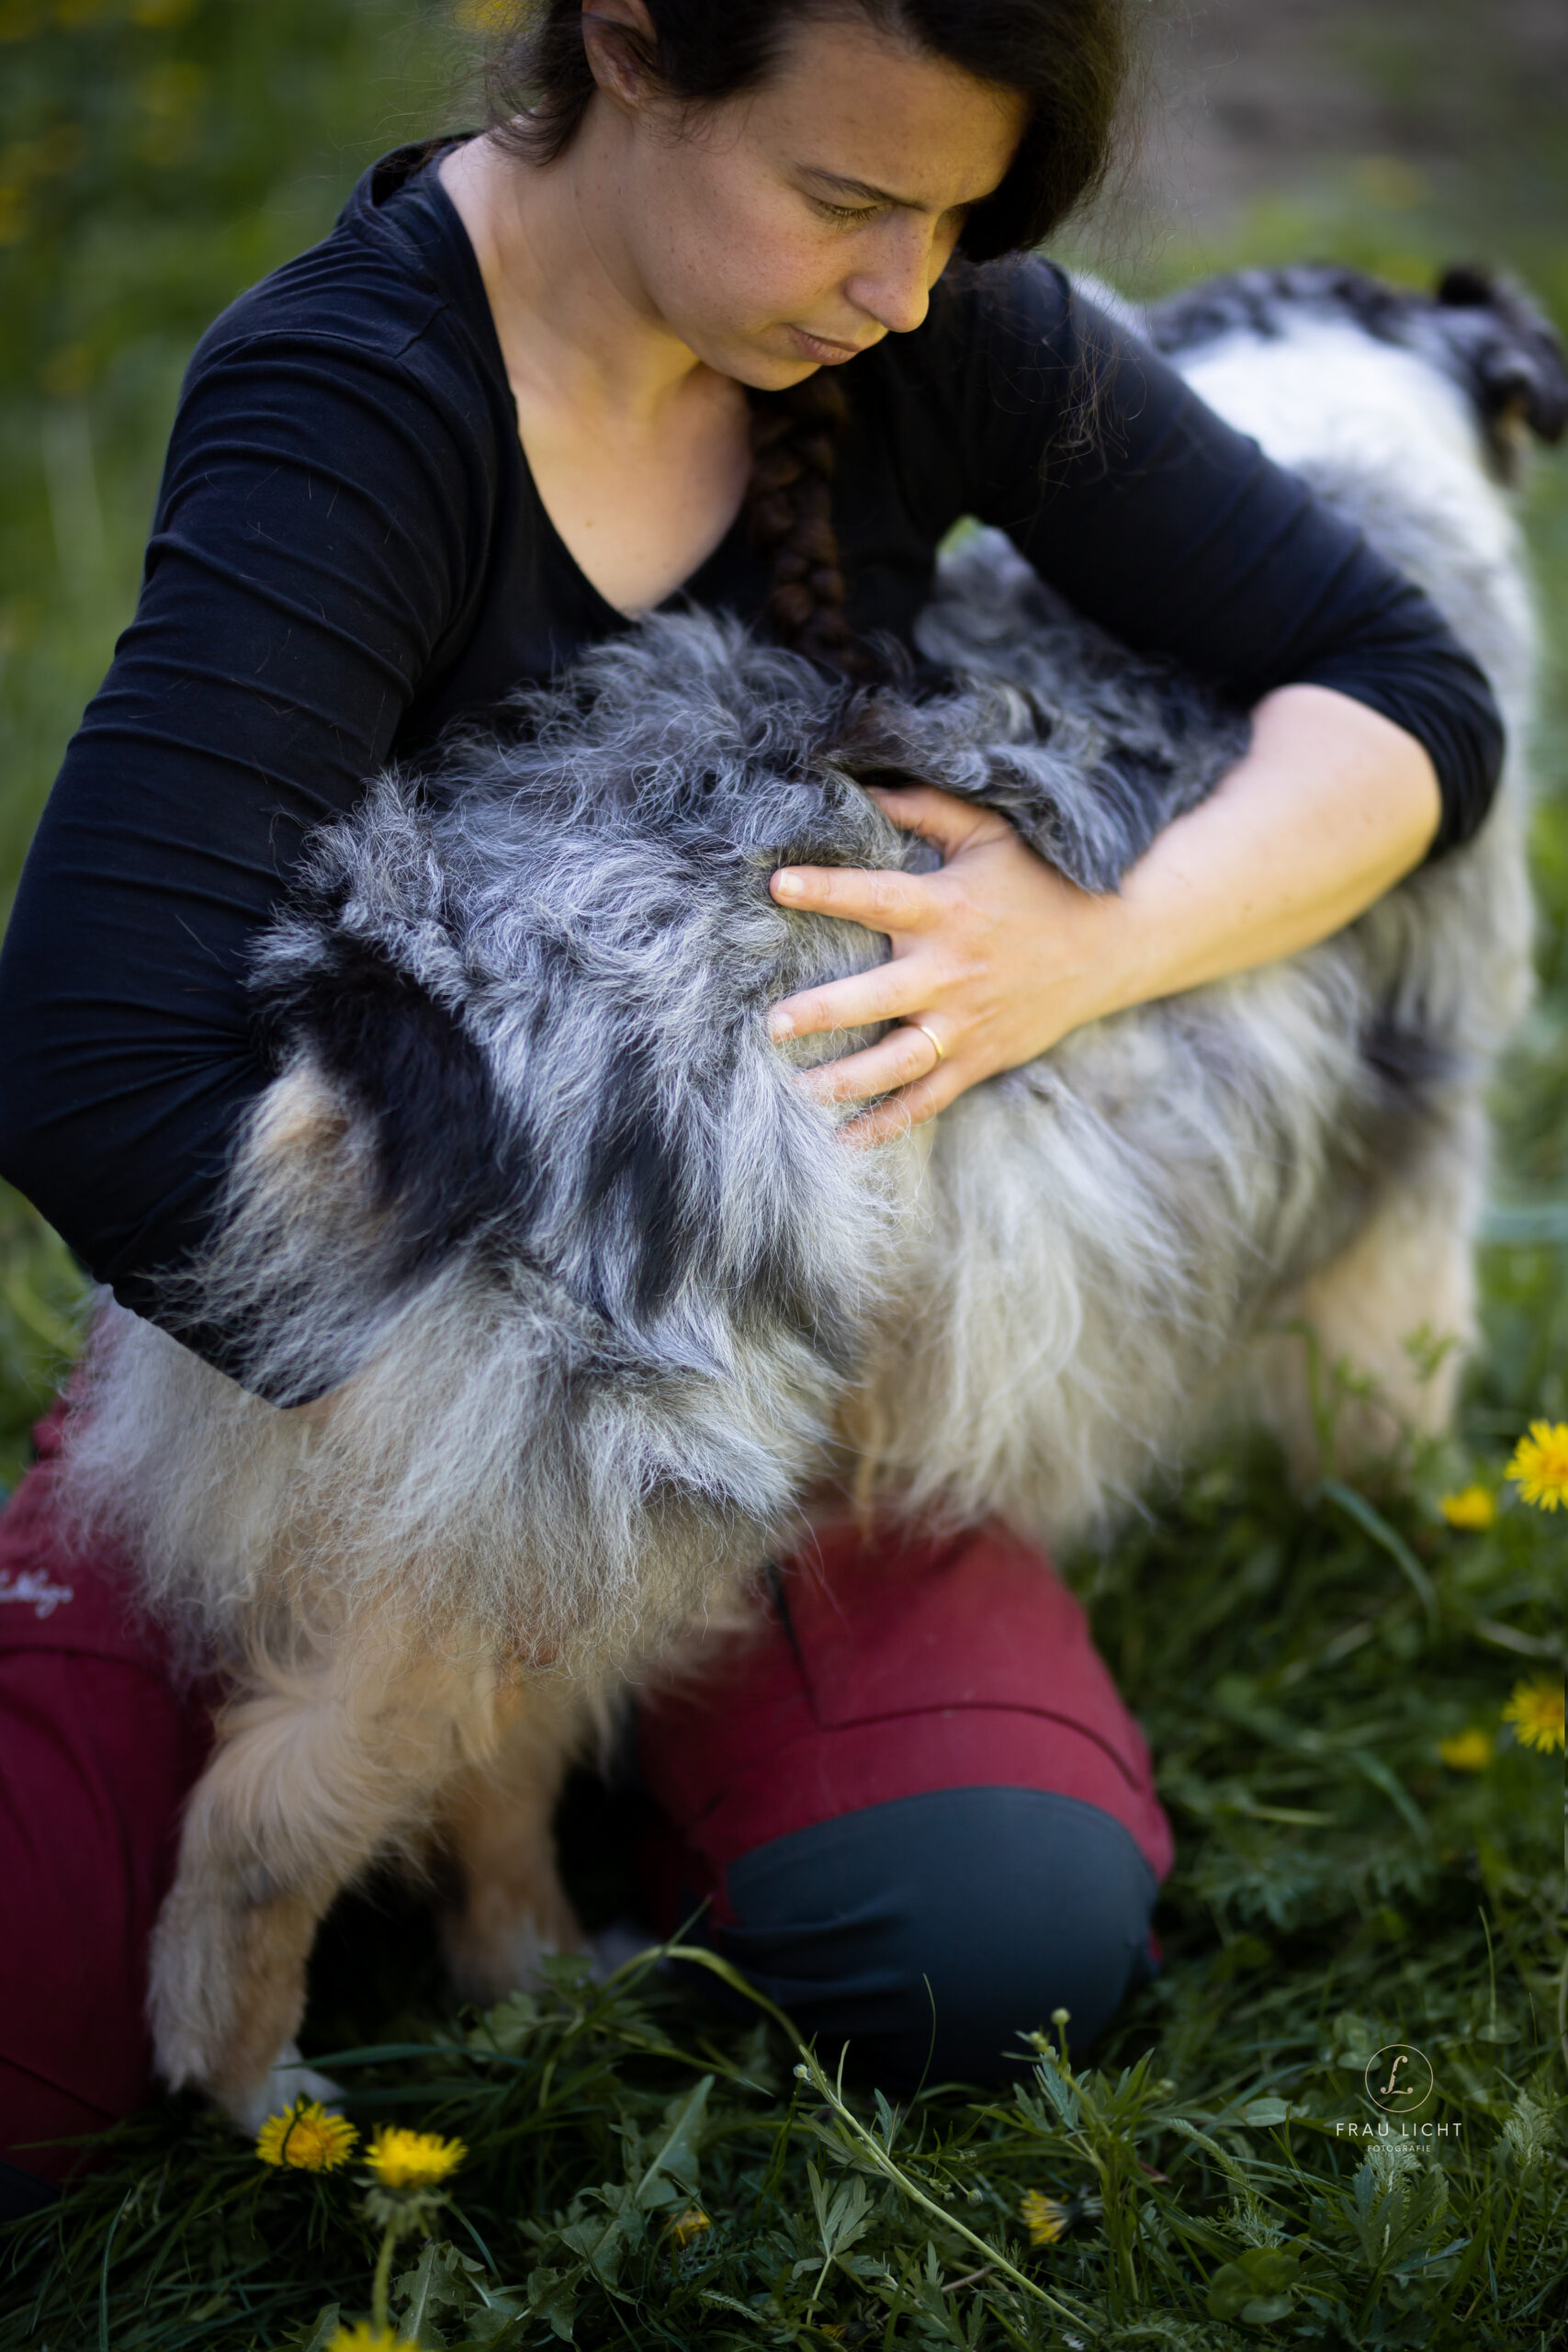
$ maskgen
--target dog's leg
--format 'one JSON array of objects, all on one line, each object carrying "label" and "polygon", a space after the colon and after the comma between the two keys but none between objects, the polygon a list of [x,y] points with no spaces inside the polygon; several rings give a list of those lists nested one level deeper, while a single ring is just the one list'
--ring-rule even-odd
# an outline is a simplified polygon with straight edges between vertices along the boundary
[{"label": "dog's leg", "polygon": [[444,1950],[455,1988],[461,1997],[486,2007],[529,1984],[543,1955],[583,1948],[584,1938],[558,1877],[551,1819],[566,1771],[592,1729],[589,1706],[571,1687],[540,1681],[512,1686],[501,1701],[502,1729],[492,1758],[462,1775],[443,1808],[446,1839],[461,1874],[461,1896],[443,1923]]},{"label": "dog's leg", "polygon": [[[1332,1466],[1323,1462],[1308,1345],[1299,1330],[1277,1333],[1262,1348],[1262,1417],[1281,1439],[1293,1475],[1303,1484],[1330,1466],[1343,1473],[1387,1459],[1404,1436],[1440,1434],[1451,1422],[1463,1362],[1477,1335],[1473,1238],[1481,1203],[1483,1160],[1481,1138],[1461,1134],[1427,1162],[1416,1181],[1393,1184],[1350,1247],[1300,1284],[1269,1321],[1304,1325],[1312,1335],[1319,1373],[1319,1407],[1329,1418]],[[1340,1367],[1353,1375],[1348,1391],[1336,1398],[1328,1391]]]},{"label": "dog's leg", "polygon": [[335,1894],[380,1850],[423,1826],[444,1784],[487,1749],[494,1735],[494,1673],[484,1659],[412,1658],[405,1648],[364,1634],[299,1665],[260,1664],[220,1719],[218,1748],[186,1806],[175,1881],[153,1931],[149,2006],[159,2072],[171,2086],[206,2088],[242,2123],[253,2126],[265,2111],[269,2072],[296,2033],[304,2009],[306,1965],[318,1922]]}]

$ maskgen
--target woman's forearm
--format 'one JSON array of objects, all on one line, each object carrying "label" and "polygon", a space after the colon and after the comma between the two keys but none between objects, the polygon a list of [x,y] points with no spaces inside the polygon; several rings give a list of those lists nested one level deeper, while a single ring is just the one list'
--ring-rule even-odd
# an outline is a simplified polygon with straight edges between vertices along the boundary
[{"label": "woman's forearm", "polygon": [[1438,787],[1429,756],[1412,736],[1368,707],[1327,688],[1303,684],[1279,689],[1257,707],[1250,750],[1209,800],[1168,827],[1128,876],[1105,932],[1112,953],[1100,1012],[1122,1009],[1294,954],[1344,927],[1421,862],[1441,816]]},{"label": "woman's forearm", "polygon": [[772,884],[780,901],[859,922],[891,937],[889,961],[775,1006],[770,1026],[780,1040],[885,1022],[897,1024],[877,1044],[818,1067],[801,1081],[825,1101],[886,1099],[854,1123],[856,1138],[873,1143],[939,1111],[976,1081],[1032,1059],[1088,1022],[1293,954],[1345,926],[1420,862],[1440,821],[1439,790],[1429,756],[1412,736],[1366,706],[1328,688],[1292,684],[1258,706],[1251,747],[1207,802],[1162,832],[1116,896],[1092,897],[1049,868],[998,814],[922,786],[878,791],[888,814],[941,847],[944,865],[932,876],[806,868],[782,869]]}]

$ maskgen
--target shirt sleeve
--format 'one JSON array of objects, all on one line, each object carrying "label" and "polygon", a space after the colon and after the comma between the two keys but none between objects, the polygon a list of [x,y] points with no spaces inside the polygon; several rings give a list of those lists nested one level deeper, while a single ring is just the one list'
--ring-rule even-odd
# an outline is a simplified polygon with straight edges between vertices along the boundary
[{"label": "shirt sleeve", "polygon": [[965,443],[976,451],[973,511],[1008,532],[1036,569],[1079,609],[1134,649],[1164,650],[1250,704],[1287,683],[1320,684],[1363,702],[1411,733],[1431,756],[1443,809],[1428,859],[1471,838],[1487,812],[1504,761],[1504,723],[1485,675],[1426,595],[1378,553],[1350,523],[1204,404],[1165,360],[1082,296],[1048,263],[1015,264],[987,303],[984,331],[965,334]]},{"label": "shirt sleeve", "polygon": [[[28,855],[0,962],[0,1170],[38,1204],[92,1272],[132,1308],[161,1318],[158,1272],[186,1261],[205,1235],[242,1116],[265,1083],[243,983],[248,944],[276,906],[308,830],[349,809],[387,752],[461,594],[477,498],[471,451],[409,371],[378,352],[282,334],[240,342],[193,370],[175,422],[136,615],[69,749]],[[221,1339],[202,1334],[202,1351],[222,1361]]]}]

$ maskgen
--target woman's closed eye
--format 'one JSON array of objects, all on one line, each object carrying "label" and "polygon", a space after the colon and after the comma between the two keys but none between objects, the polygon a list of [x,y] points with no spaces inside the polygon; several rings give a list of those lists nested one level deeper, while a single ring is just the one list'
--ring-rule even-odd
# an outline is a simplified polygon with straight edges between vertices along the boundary
[{"label": "woman's closed eye", "polygon": [[866,223],[879,217],[887,208],[881,204],[858,205],[838,204],[824,198],[811,198],[810,201],[818,213],[838,223],[848,226]]},{"label": "woman's closed eye", "polygon": [[[884,203],[855,205],[836,203],[825,198],[813,197],[808,198],[818,214],[840,225],[848,227],[866,224],[886,214],[891,207]],[[959,234],[972,207],[966,205],[951,208],[942,215],[938,223],[937,236]]]}]

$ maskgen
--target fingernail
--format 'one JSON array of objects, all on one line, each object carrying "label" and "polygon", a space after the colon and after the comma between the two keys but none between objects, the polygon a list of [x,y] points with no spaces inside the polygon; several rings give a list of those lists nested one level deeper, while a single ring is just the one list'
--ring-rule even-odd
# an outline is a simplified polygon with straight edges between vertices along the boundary
[{"label": "fingernail", "polygon": [[775,1011],[769,1013],[767,1021],[768,1035],[773,1043],[784,1042],[795,1035],[795,1027],[792,1019],[786,1014]]},{"label": "fingernail", "polygon": [[802,884],[797,876],[788,872],[782,872],[774,876],[773,888],[775,897],[783,899],[798,899],[802,894]]}]

